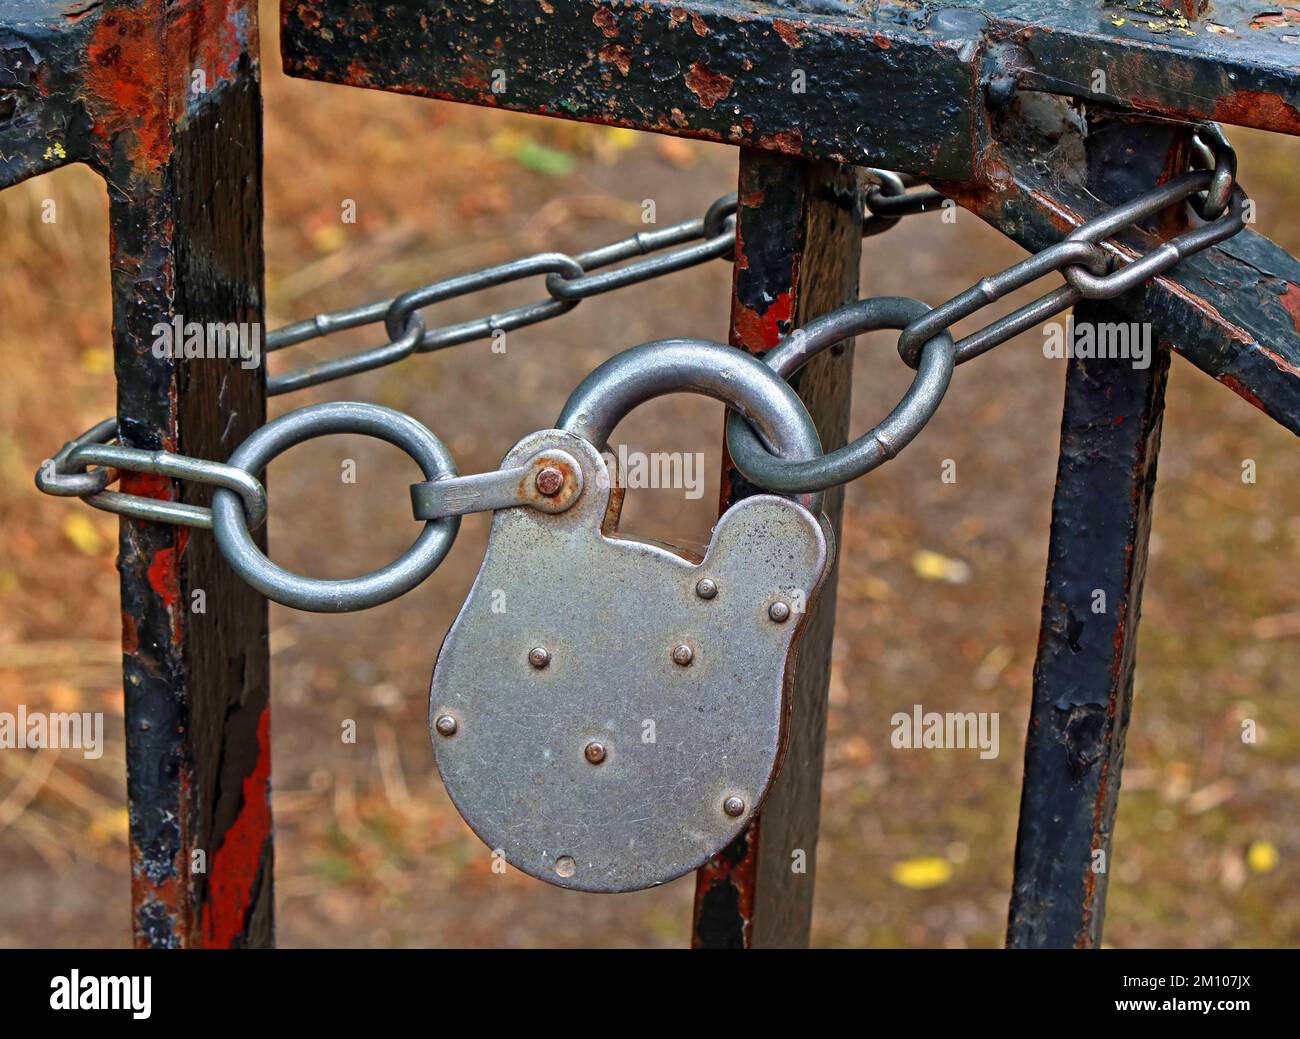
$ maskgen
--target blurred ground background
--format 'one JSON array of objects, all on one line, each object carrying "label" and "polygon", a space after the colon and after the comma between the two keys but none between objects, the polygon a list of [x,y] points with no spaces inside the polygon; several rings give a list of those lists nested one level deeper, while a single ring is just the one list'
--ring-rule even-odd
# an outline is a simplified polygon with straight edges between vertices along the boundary
[{"label": "blurred ground background", "polygon": [[[1064,376],[1063,362],[1044,360],[1037,331],[960,370],[938,417],[900,459],[848,489],[813,939],[823,946],[997,946],[1003,940]],[[1296,946],[1300,941],[1300,727],[1296,676],[1300,671],[1300,471],[1294,438],[1178,358],[1171,376],[1133,714],[1113,858],[1105,939],[1112,946]],[[0,195],[0,699],[0,709],[106,711],[107,752],[93,763],[76,751],[0,753],[0,946],[124,945],[130,943],[114,518],[34,491],[31,473],[59,444],[113,411],[103,184],[73,167]],[[469,517],[449,561],[412,595],[366,613],[331,618],[272,607],[277,930],[282,946],[682,946],[688,939],[693,877],[635,896],[597,897],[559,891],[515,872],[493,874],[489,854],[453,811],[433,768],[425,724],[428,671],[482,556],[487,518]],[[727,148],[286,80],[269,8],[264,43],[269,324],[394,294],[417,283],[539,249],[579,250],[639,231],[642,199],[655,199],[660,225],[694,216],[734,185],[736,153]],[[504,356],[475,343],[275,402],[272,413],[329,397],[376,401],[412,413],[447,441],[463,473],[490,469],[523,433],[552,425],[569,390],[600,360],[639,341],[678,335],[725,339],[730,270],[720,263],[590,302],[555,322],[510,334]],[[395,448],[341,436],[298,448],[271,468],[271,546],[279,563],[323,577],[357,573],[391,559],[412,537],[405,490],[416,471]],[[863,292],[917,295],[933,304],[1018,257],[1018,250],[964,212],[952,226],[923,215],[865,244]],[[1293,174],[1297,142],[1233,131],[1262,232],[1300,251]],[[889,717],[917,702],[929,710],[1000,711],[1001,756],[892,750]],[[711,402],[678,396],[640,409],[617,434],[632,449],[705,452],[707,473],[717,474],[722,410]],[[717,494],[715,474],[697,501],[669,489],[630,492],[623,529],[681,541],[706,542]],[[885,334],[859,339],[853,429],[862,430],[891,407],[908,378]],[[463,320],[519,302],[531,284],[442,305],[430,321]],[[293,363],[370,344],[371,332],[296,350]],[[358,461],[358,483],[339,482],[341,459]],[[1240,742],[1241,720],[1257,720],[1259,743]],[[342,719],[357,719],[358,743],[340,742]],[[1245,458],[1257,461],[1258,484],[1241,483]],[[340,222],[342,200],[356,200],[357,223]],[[45,198],[58,204],[56,225],[39,219]],[[940,482],[943,459],[956,461],[957,483]]]}]

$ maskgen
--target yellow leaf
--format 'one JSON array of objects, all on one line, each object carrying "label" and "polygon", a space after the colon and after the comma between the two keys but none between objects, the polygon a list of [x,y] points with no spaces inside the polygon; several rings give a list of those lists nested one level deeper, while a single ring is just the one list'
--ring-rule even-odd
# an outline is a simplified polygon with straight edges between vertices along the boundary
[{"label": "yellow leaf", "polygon": [[900,885],[915,890],[925,890],[946,884],[952,877],[952,866],[946,859],[935,857],[919,857],[895,864],[891,870],[891,878]]},{"label": "yellow leaf", "polygon": [[923,579],[934,581],[943,581],[954,584],[966,583],[971,574],[970,566],[963,561],[950,558],[929,550],[918,550],[912,557],[913,568],[917,575]]},{"label": "yellow leaf", "polygon": [[104,549],[104,540],[90,519],[81,512],[70,512],[62,523],[62,533],[83,554],[91,556],[100,554]]},{"label": "yellow leaf", "polygon": [[46,696],[50,705],[54,710],[64,712],[81,710],[82,693],[75,687],[65,682],[57,681],[50,684],[46,689]]},{"label": "yellow leaf", "polygon": [[873,576],[869,576],[862,581],[862,590],[866,597],[875,601],[885,601],[892,597],[893,591],[888,582],[881,578]]},{"label": "yellow leaf", "polygon": [[1275,845],[1268,841],[1255,841],[1249,846],[1246,856],[1247,863],[1253,872],[1260,873],[1269,873],[1277,867],[1280,857],[1278,850]]},{"label": "yellow leaf", "polygon": [[88,835],[95,844],[105,844],[115,839],[125,839],[129,832],[129,816],[126,808],[105,811],[97,814],[91,822],[88,831]]},{"label": "yellow leaf", "polygon": [[602,143],[614,150],[622,152],[632,149],[641,139],[641,132],[627,128],[605,128],[601,136]]},{"label": "yellow leaf", "polygon": [[91,347],[82,351],[80,358],[81,369],[91,375],[105,375],[113,370],[113,354],[111,349],[106,347]]},{"label": "yellow leaf", "polygon": [[335,252],[346,244],[347,236],[341,224],[328,223],[319,227],[311,235],[312,243],[318,252],[324,254]]},{"label": "yellow leaf", "polygon": [[500,156],[510,156],[524,143],[531,139],[525,134],[513,129],[502,129],[493,133],[488,142],[490,148]]}]

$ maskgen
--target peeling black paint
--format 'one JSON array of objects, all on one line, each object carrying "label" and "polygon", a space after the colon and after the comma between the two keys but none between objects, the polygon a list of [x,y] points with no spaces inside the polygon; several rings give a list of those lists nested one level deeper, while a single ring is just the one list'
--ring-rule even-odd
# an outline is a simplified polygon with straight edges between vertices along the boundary
[{"label": "peeling black paint", "polygon": [[[1131,707],[1140,603],[1145,571],[1170,345],[1163,337],[1155,345],[1149,368],[1136,370],[1127,359],[1079,358],[1069,360],[1045,589],[1026,750],[1008,934],[1011,947],[1092,947],[1099,946],[1126,731]],[[1094,190],[1111,201],[1132,197],[1187,161],[1185,130],[1099,121],[1093,124],[1088,155],[1088,180]],[[1109,304],[1088,302],[1076,307],[1076,323],[1118,321],[1122,316]],[[1094,610],[1098,592],[1104,595],[1104,611]]]},{"label": "peeling black paint", "polygon": [[[588,0],[541,5],[534,0],[503,0],[491,4],[454,0],[418,5],[393,5],[336,0],[282,3],[282,56],[289,75],[708,139],[767,150],[958,177],[971,175],[974,133],[970,104],[974,72],[962,41],[857,17],[777,6]],[[505,75],[494,92],[493,76]]]},{"label": "peeling black paint", "polygon": [[[12,0],[0,9],[0,188],[72,162],[87,162],[107,183],[112,231],[110,262],[119,441],[128,446],[221,459],[265,420],[264,372],[152,356],[153,326],[180,313],[188,320],[262,323],[261,118],[255,9],[249,0],[188,4],[118,0],[80,6]],[[159,948],[271,944],[272,926],[268,716],[269,688],[265,601],[223,564],[208,533],[124,518],[119,537],[127,781],[134,929],[137,944]],[[122,473],[123,492],[206,503],[207,491],[142,474]],[[189,94],[189,68],[206,69],[209,90],[198,99]],[[206,613],[191,613],[189,591],[204,589]]]}]

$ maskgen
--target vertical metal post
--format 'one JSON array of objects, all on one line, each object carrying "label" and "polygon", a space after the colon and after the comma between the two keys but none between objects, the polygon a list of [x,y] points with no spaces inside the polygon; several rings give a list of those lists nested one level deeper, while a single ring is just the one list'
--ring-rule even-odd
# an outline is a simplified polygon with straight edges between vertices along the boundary
[{"label": "vertical metal post", "polygon": [[[698,871],[693,936],[695,948],[806,946],[810,934],[837,570],[830,575],[798,649],[789,741],[784,763],[758,818],[727,848]],[[741,150],[730,341],[751,352],[764,352],[791,329],[857,296],[861,248],[862,174],[857,168]],[[826,451],[845,443],[848,425],[853,343],[849,339],[814,359],[792,382],[815,420]],[[732,466],[724,450],[721,509],[756,491]],[[842,488],[826,494],[826,510],[838,537],[843,506]]]},{"label": "vertical metal post", "polygon": [[[1153,328],[1149,368],[1139,369],[1124,359],[1071,359],[1068,363],[1061,441],[1038,652],[1034,677],[1008,933],[1010,947],[1094,947],[1099,946],[1126,732],[1131,708],[1136,645],[1169,359],[1169,343]],[[1126,200],[1185,167],[1188,141],[1184,128],[1111,121],[1093,120],[1087,141],[1090,191],[1107,203]],[[1126,323],[1128,319],[1108,304],[1089,303],[1075,308],[1075,328]],[[1172,234],[1183,218],[1176,215],[1163,230]]]},{"label": "vertical metal post", "polygon": [[[125,445],[223,459],[265,419],[264,371],[233,360],[158,356],[159,327],[181,322],[262,324],[261,111],[255,0],[183,2],[113,0],[98,11],[87,54],[86,99],[110,196],[113,321],[120,440]],[[264,946],[272,943],[269,694],[266,602],[221,564],[209,532],[124,519],[119,530],[133,927],[137,945],[166,948]],[[168,500],[183,496],[175,481],[126,472],[121,490]],[[182,492],[186,501],[206,502],[209,495],[190,486]]]}]

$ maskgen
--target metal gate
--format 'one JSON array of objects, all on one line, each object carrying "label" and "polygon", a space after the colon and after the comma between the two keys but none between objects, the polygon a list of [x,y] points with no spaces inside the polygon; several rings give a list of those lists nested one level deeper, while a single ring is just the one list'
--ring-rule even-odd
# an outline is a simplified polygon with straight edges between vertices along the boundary
[{"label": "metal gate", "polygon": [[[1300,432],[1300,262],[1252,230],[1212,237],[1234,184],[1231,151],[1205,120],[1300,135],[1300,89],[1294,67],[1300,12],[1220,0],[1090,0],[1086,3],[672,0],[282,0],[282,60],[292,76],[729,143],[740,150],[733,237],[720,209],[680,234],[583,255],[570,282],[609,262],[700,239],[690,262],[735,250],[731,345],[758,354],[856,296],[861,236],[951,198],[1044,260],[1029,273],[1067,272],[1067,283],[997,333],[1003,338],[1075,302],[1089,321],[1149,320],[1161,331],[1154,362],[1141,371],[1081,358],[1070,360],[1007,942],[1022,947],[1099,945],[1107,879],[1094,854],[1108,851],[1118,795],[1169,353],[1178,353],[1293,432]],[[117,418],[85,440],[218,461],[266,422],[264,369],[210,371],[150,353],[151,328],[180,314],[197,321],[263,321],[261,114],[256,4],[248,0],[59,2],[0,2],[0,188],[75,161],[98,170],[109,188]],[[228,567],[211,538],[119,501],[124,665],[134,929],[140,946],[267,946],[273,934],[266,600]],[[800,646],[790,748],[760,817],[697,875],[694,943],[705,948],[802,945],[810,933],[812,883],[791,881],[789,850],[816,846],[834,602],[834,579]],[[853,339],[848,336],[793,377],[828,452],[846,443]],[[120,468],[121,494],[194,507],[208,503],[213,469]],[[388,302],[284,329],[279,345],[394,314]],[[1197,181],[1200,222],[1158,192],[1196,161],[1214,172]],[[985,279],[943,312],[950,322],[1031,279]],[[503,316],[515,326],[561,311],[598,286]],[[1116,273],[1103,292],[1079,264],[1102,243]],[[208,624],[191,625],[178,604],[188,587],[207,589]],[[1075,628],[1099,586],[1112,606],[1079,643]],[[723,475],[723,508],[755,489],[729,461]],[[389,348],[415,349],[428,333],[388,319]],[[506,326],[497,314],[472,329],[442,330],[447,346]],[[270,387],[273,393],[333,376],[309,371]],[[831,488],[825,509],[838,533],[843,492]],[[213,849],[206,874],[187,870],[193,849]],[[958,363],[1001,339],[957,345]],[[1132,212],[1124,204],[1153,193],[1165,204]],[[104,493],[74,481],[58,494]],[[434,297],[413,293],[405,317]]]}]

